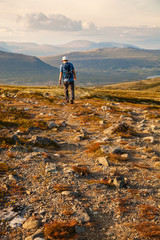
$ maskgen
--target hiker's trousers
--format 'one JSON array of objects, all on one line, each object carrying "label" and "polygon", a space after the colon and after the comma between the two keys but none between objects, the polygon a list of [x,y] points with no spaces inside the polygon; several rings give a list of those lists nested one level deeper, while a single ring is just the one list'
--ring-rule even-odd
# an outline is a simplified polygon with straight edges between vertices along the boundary
[{"label": "hiker's trousers", "polygon": [[71,94],[70,99],[73,100],[74,100],[74,81],[66,81],[68,82],[64,82],[65,99],[68,100],[69,100],[69,86],[70,88],[70,96]]}]

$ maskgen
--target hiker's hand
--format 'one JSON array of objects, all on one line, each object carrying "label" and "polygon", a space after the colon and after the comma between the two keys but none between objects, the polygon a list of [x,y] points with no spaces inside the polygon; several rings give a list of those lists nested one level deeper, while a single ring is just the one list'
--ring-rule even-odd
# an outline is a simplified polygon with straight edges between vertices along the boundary
[{"label": "hiker's hand", "polygon": [[59,80],[59,86],[61,86],[61,80]]},{"label": "hiker's hand", "polygon": [[74,78],[74,81],[76,81],[76,78]]}]

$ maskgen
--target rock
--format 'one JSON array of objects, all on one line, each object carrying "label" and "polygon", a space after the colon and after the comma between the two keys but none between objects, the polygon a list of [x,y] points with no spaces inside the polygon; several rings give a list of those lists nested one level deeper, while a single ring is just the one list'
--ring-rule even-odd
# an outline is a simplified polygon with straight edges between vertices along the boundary
[{"label": "rock", "polygon": [[9,187],[7,184],[3,184],[2,182],[1,186],[4,190],[8,191]]},{"label": "rock", "polygon": [[30,108],[26,107],[25,106],[24,111],[28,111],[29,109]]},{"label": "rock", "polygon": [[49,123],[48,128],[51,129],[58,126],[57,125],[57,124],[53,123],[55,122],[50,122],[52,123]]},{"label": "rock", "polygon": [[109,151],[110,153],[117,154],[123,154],[124,152],[124,150],[119,147],[111,147]]},{"label": "rock", "polygon": [[18,213],[14,211],[13,212],[13,207],[10,207],[6,208],[2,210],[1,209],[0,216],[0,220],[3,221],[8,221],[12,219],[18,215]]},{"label": "rock", "polygon": [[102,152],[106,153],[110,153],[109,152],[110,147],[108,146],[102,145],[100,148]]},{"label": "rock", "polygon": [[111,108],[107,106],[102,106],[101,109],[104,111],[112,109]]},{"label": "rock", "polygon": [[154,165],[156,167],[159,169],[160,169],[160,162],[155,162]]},{"label": "rock", "polygon": [[84,134],[79,134],[81,135],[77,135],[74,139],[76,141],[80,141],[84,139]]},{"label": "rock", "polygon": [[9,176],[9,180],[12,181],[18,182],[17,181],[19,180],[17,176],[10,174]]},{"label": "rock", "polygon": [[32,153],[26,156],[23,160],[24,161],[30,161],[34,159],[34,157],[39,155],[41,153],[37,152],[32,152]]},{"label": "rock", "polygon": [[125,187],[127,182],[125,178],[122,176],[118,176],[114,178],[116,179],[113,180],[113,184],[118,188],[124,188]]},{"label": "rock", "polygon": [[90,221],[90,217],[84,208],[80,206],[73,206],[73,211],[74,211],[73,215],[78,222],[82,223],[89,222]]},{"label": "rock", "polygon": [[85,232],[85,231],[84,227],[80,226],[75,226],[75,229],[77,234],[81,234],[81,233]]},{"label": "rock", "polygon": [[115,125],[109,127],[102,132],[105,134],[111,134],[115,126]]},{"label": "rock", "polygon": [[127,160],[129,156],[128,156],[127,152],[126,154],[122,154],[121,157],[125,160]]},{"label": "rock", "polygon": [[17,135],[13,135],[12,138],[13,141],[16,145],[17,142],[20,143],[20,141]]},{"label": "rock", "polygon": [[152,125],[151,124],[150,128],[152,131],[160,129],[157,127],[159,126]]},{"label": "rock", "polygon": [[105,157],[99,157],[97,160],[99,163],[100,164],[107,167],[109,166],[109,162],[107,158]]},{"label": "rock", "polygon": [[20,227],[26,219],[20,216],[15,217],[14,220],[13,218],[9,224],[12,228]]},{"label": "rock", "polygon": [[160,161],[160,157],[156,156],[153,156],[151,160],[156,162]]},{"label": "rock", "polygon": [[22,227],[25,229],[29,230],[38,228],[40,224],[40,220],[38,219],[34,219],[34,217],[31,217],[27,219],[27,222],[26,220]]},{"label": "rock", "polygon": [[107,121],[101,120],[99,123],[100,125],[104,125],[106,122]]},{"label": "rock", "polygon": [[149,136],[142,139],[145,141],[150,141],[152,144],[155,140],[153,136]]},{"label": "rock", "polygon": [[110,141],[110,138],[106,137],[104,137],[104,139],[103,137],[101,141],[104,142]]},{"label": "rock", "polygon": [[43,228],[39,228],[41,229],[38,229],[35,233],[30,236],[26,237],[25,240],[36,240],[34,239],[41,240],[46,240],[42,237],[44,237],[43,230]]},{"label": "rock", "polygon": [[41,129],[37,127],[32,127],[34,126],[30,127],[29,127],[27,131],[27,132],[31,132],[36,131]]},{"label": "rock", "polygon": [[46,240],[43,238],[37,237],[39,238],[34,238],[34,240]]},{"label": "rock", "polygon": [[44,137],[37,136],[33,136],[30,141],[31,143],[36,144],[42,146],[49,146],[54,145],[52,146],[57,148],[58,146],[58,144],[54,141],[48,138]]},{"label": "rock", "polygon": [[47,163],[45,169],[45,173],[47,174],[49,172],[57,172],[57,167],[55,163]]}]

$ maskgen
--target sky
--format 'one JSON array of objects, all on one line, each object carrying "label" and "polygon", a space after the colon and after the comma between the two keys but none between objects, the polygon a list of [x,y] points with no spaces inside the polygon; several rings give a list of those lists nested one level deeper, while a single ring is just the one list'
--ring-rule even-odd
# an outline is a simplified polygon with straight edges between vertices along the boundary
[{"label": "sky", "polygon": [[45,44],[60,45],[75,40],[87,40],[97,42],[115,42],[132,44],[143,48],[160,49],[160,0],[79,0],[81,1],[70,0],[0,0],[0,41],[15,42],[34,42],[40,44]]}]

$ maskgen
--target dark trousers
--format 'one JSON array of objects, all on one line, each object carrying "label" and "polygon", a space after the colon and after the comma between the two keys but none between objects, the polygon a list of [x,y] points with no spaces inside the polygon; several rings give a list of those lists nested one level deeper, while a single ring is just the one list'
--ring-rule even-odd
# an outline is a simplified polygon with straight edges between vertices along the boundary
[{"label": "dark trousers", "polygon": [[70,88],[70,95],[71,95],[70,99],[73,100],[74,100],[74,81],[66,81],[68,82],[64,82],[65,99],[68,100],[69,100],[69,86]]}]

